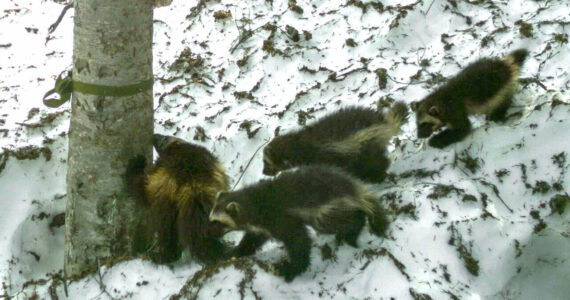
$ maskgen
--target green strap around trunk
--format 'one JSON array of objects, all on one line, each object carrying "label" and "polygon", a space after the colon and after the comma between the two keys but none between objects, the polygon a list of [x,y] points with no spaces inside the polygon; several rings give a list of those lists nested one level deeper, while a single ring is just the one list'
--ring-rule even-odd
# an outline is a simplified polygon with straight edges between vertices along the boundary
[{"label": "green strap around trunk", "polygon": [[[72,78],[72,72],[68,71],[65,78],[63,74],[59,75],[55,83],[55,88],[47,92],[44,96],[43,101],[44,105],[54,108],[59,107],[70,99],[73,91],[91,95],[121,97],[130,96],[151,88],[153,83],[153,78],[135,84],[124,86],[109,86],[89,84],[81,82],[75,81]],[[47,98],[54,94],[59,94],[60,98]]]}]

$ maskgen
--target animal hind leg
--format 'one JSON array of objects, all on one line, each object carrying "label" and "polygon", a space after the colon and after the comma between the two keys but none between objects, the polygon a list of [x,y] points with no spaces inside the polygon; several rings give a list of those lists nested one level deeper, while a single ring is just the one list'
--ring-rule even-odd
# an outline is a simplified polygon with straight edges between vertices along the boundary
[{"label": "animal hind leg", "polygon": [[511,105],[512,100],[512,96],[509,96],[505,99],[504,99],[502,104],[498,107],[490,114],[488,119],[492,121],[498,122],[502,122],[506,121],[506,113],[509,108]]},{"label": "animal hind leg", "polygon": [[347,215],[342,218],[341,222],[343,222],[342,227],[337,234],[337,239],[344,241],[351,246],[357,248],[357,240],[362,230],[365,225],[365,216],[366,214],[362,211],[355,211]]},{"label": "animal hind leg", "polygon": [[[379,203],[374,203],[374,209],[373,214],[368,216],[369,223],[371,232],[375,235],[381,237],[385,236],[388,227],[390,223],[390,220],[388,216],[388,211]],[[379,200],[373,199],[370,201],[377,201]]]},{"label": "animal hind leg", "polygon": [[370,143],[367,145],[363,146],[357,160],[352,167],[352,173],[362,180],[370,182],[379,183],[383,181],[386,175],[386,171],[390,164],[390,161],[386,155],[385,145],[379,145],[374,143]]}]

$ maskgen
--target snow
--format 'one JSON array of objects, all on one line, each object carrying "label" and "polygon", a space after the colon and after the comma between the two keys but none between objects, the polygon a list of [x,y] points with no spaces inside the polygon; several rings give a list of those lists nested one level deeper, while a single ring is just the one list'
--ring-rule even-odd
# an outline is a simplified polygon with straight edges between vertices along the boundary
[{"label": "snow", "polygon": [[[174,0],[171,5],[154,10],[155,132],[174,135],[210,148],[223,163],[234,182],[244,173],[236,189],[263,178],[260,146],[272,138],[277,128],[285,133],[345,105],[375,106],[379,100],[391,98],[409,103],[421,99],[440,83],[438,77],[448,78],[479,57],[504,55],[522,46],[532,52],[521,71],[522,82],[507,124],[487,123],[482,116],[471,117],[475,130],[465,140],[441,150],[431,148],[416,138],[413,115],[391,148],[391,178],[374,188],[394,213],[387,239],[379,239],[366,231],[359,237],[359,249],[337,244],[332,236],[312,234],[311,268],[289,284],[273,274],[270,264],[285,256],[281,243],[273,241],[265,245],[253,258],[237,259],[209,269],[186,258],[169,267],[135,259],[100,268],[97,273],[65,285],[61,281],[63,261],[64,228],[52,223],[65,209],[65,184],[69,103],[55,110],[42,105],[41,98],[52,86],[57,75],[72,65],[73,10],[69,11],[53,35],[46,32],[64,7],[52,1],[4,1],[0,5],[0,190],[0,298],[27,299],[35,295],[42,299],[164,299],[169,298],[228,299],[566,299],[570,291],[570,209],[559,215],[549,207],[554,196],[568,194],[570,177],[568,170],[570,89],[568,29],[570,22],[570,4],[565,1],[383,1],[381,10],[371,1],[291,1],[303,9],[302,15],[293,11],[285,0],[219,1]],[[174,70],[173,66],[185,48],[191,50],[185,61],[202,60],[200,67]],[[385,68],[389,77],[384,88],[380,88],[376,69]],[[217,21],[213,16],[216,11],[230,11],[231,18]],[[287,34],[288,25],[300,34],[297,43]],[[530,37],[522,30],[526,23],[531,26]],[[271,39],[273,50],[263,48],[266,41]],[[237,234],[227,238],[235,242],[241,237]],[[27,154],[19,160],[14,153]]]}]

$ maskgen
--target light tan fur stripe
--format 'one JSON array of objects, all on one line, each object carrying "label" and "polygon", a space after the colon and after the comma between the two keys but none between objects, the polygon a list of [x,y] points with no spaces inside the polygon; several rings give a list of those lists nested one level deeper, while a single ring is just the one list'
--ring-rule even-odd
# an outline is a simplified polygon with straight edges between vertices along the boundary
[{"label": "light tan fur stripe", "polygon": [[487,115],[492,113],[514,94],[518,86],[518,75],[520,70],[520,66],[515,63],[512,55],[509,55],[503,58],[503,60],[508,66],[510,71],[510,75],[509,80],[496,94],[483,104],[475,104],[470,101],[466,101],[466,105],[467,113],[470,114],[478,113]]},{"label": "light tan fur stripe", "polygon": [[367,216],[372,217],[376,214],[376,206],[366,186],[358,180],[354,179],[354,183],[357,187],[357,194],[353,196],[346,196],[333,199],[326,204],[313,208],[297,208],[289,209],[288,212],[301,218],[306,222],[314,225],[316,230],[321,230],[323,222],[327,220],[330,215],[337,214],[343,211],[353,211],[360,210],[364,212]]},{"label": "light tan fur stripe", "polygon": [[372,126],[357,132],[346,139],[338,142],[329,143],[324,145],[324,149],[339,153],[345,154],[358,153],[362,145],[368,142],[372,141],[378,144],[379,147],[385,146],[392,137],[399,132],[399,128],[395,129],[391,126],[387,124],[380,124],[382,125]]},{"label": "light tan fur stripe", "polygon": [[216,184],[214,185],[217,189],[227,191],[225,190],[229,190],[229,178],[226,173],[224,167],[218,162],[216,162],[214,168],[214,172],[213,176],[215,180],[214,180]]},{"label": "light tan fur stripe", "polygon": [[224,228],[224,233],[228,232],[232,230],[238,229],[238,227],[236,223],[230,215],[223,211],[217,210],[218,209],[214,209],[210,212],[209,217],[209,221],[212,222],[219,222],[225,225]]},{"label": "light tan fur stripe", "polygon": [[362,145],[371,141],[375,142],[380,147],[387,145],[390,139],[401,131],[400,126],[405,123],[407,116],[407,109],[403,103],[396,103],[389,112],[384,115],[385,119],[385,123],[378,124],[358,131],[344,140],[336,142],[325,144],[324,148],[331,151],[344,154],[359,153]]},{"label": "light tan fur stripe", "polygon": [[171,199],[175,199],[177,191],[177,185],[175,179],[168,173],[166,169],[161,168],[150,174],[147,180],[147,183],[145,187],[145,191],[149,197],[151,206],[160,205],[163,199],[158,199],[159,197]]},{"label": "light tan fur stripe", "polygon": [[166,169],[161,168],[150,174],[145,187],[145,190],[151,201],[151,207],[158,205],[162,205],[165,200],[175,202],[178,209],[183,209],[190,205],[194,197],[200,192],[206,193],[210,196],[212,205],[216,195],[220,191],[227,191],[229,188],[229,180],[220,163],[216,163],[213,175],[214,180],[211,182],[195,182],[178,186],[175,178],[170,175]]},{"label": "light tan fur stripe", "polygon": [[288,213],[300,217],[305,222],[314,226],[317,231],[322,231],[323,226],[321,224],[325,223],[327,219],[329,219],[331,215],[337,215],[343,211],[347,212],[354,211],[361,209],[359,203],[351,196],[344,197],[340,197],[332,200],[329,203],[312,208],[294,208],[288,209]]}]

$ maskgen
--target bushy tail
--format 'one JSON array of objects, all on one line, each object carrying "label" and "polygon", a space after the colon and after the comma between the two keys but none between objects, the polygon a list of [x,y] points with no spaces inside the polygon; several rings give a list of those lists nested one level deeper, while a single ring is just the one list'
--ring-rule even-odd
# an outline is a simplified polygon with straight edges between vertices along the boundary
[{"label": "bushy tail", "polygon": [[389,112],[383,115],[383,120],[377,124],[364,129],[360,130],[346,139],[342,141],[329,144],[325,147],[329,150],[341,153],[359,152],[361,146],[371,141],[373,141],[380,146],[386,145],[391,138],[400,132],[400,127],[407,122],[408,112],[406,104],[398,100],[391,108]]},{"label": "bushy tail", "polygon": [[378,236],[385,236],[386,231],[391,221],[391,218],[388,211],[383,207],[380,201],[378,193],[374,192],[372,186],[365,184],[361,184],[359,189],[360,199],[360,208],[367,214],[368,220],[370,227],[371,232]]},{"label": "bushy tail", "polygon": [[401,132],[400,127],[407,122],[408,112],[408,108],[404,102],[399,101],[394,103],[389,112],[388,112],[383,115],[384,121],[376,125],[358,132],[355,136],[356,139],[362,142],[366,142],[369,140],[375,140],[381,144],[386,144],[392,137]]},{"label": "bushy tail", "polygon": [[138,155],[133,158],[129,160],[126,171],[125,177],[125,181],[127,189],[132,196],[136,198],[137,204],[146,207],[149,205],[148,200],[146,196],[145,189],[145,174],[146,160],[143,155]]},{"label": "bushy tail", "polygon": [[394,103],[390,110],[385,116],[386,120],[391,126],[394,130],[396,134],[400,132],[400,128],[403,124],[407,123],[408,111],[408,107],[403,101],[399,101]]},{"label": "bushy tail", "polygon": [[365,201],[369,204],[370,210],[367,214],[371,232],[376,235],[381,237],[385,236],[386,231],[391,221],[389,215],[388,211],[380,204],[378,197],[369,192],[367,192],[364,197],[365,197]]},{"label": "bushy tail", "polygon": [[507,56],[510,57],[511,57],[514,63],[515,64],[520,67],[524,62],[529,53],[527,52],[529,51],[523,48],[522,49],[518,49],[512,52]]}]

